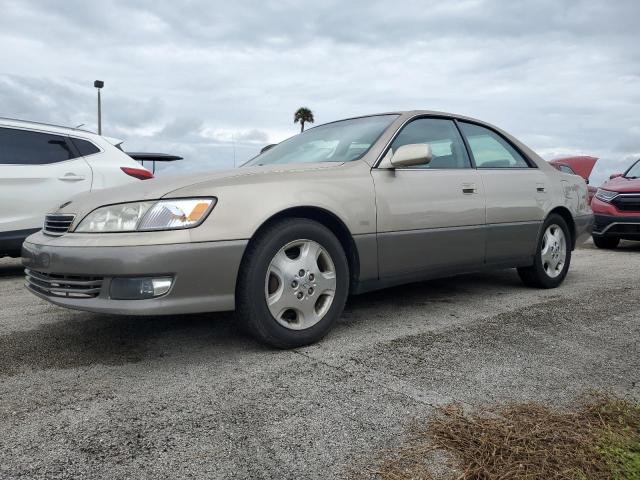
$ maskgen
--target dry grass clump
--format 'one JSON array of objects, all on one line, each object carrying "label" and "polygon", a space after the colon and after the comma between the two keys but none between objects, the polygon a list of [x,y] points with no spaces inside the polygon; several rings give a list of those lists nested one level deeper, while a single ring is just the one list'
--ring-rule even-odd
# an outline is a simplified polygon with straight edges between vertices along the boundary
[{"label": "dry grass clump", "polygon": [[[603,479],[620,480],[640,480],[640,406],[624,400],[599,397],[592,398],[574,410],[556,410],[537,404],[524,404],[482,409],[474,413],[467,413],[460,406],[452,405],[441,409],[440,414],[426,424],[416,426],[405,447],[386,452],[380,465],[374,472],[375,476],[387,480],[451,478],[458,480],[536,480],[540,479],[595,480]],[[452,467],[445,473],[433,471],[433,455],[445,451]]]}]

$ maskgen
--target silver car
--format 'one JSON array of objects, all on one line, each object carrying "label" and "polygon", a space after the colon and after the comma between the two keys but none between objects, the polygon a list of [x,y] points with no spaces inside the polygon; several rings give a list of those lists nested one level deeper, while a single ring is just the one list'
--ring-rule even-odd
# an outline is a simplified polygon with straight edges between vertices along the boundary
[{"label": "silver car", "polygon": [[306,345],[323,337],[339,317],[349,295],[414,281],[487,269],[516,268],[525,285],[546,288],[558,287],[567,275],[574,246],[590,233],[593,220],[585,182],[579,177],[557,171],[515,138],[490,124],[458,115],[426,111],[409,111],[353,118],[318,126],[278,144],[234,170],[150,181],[76,196],[46,216],[43,230],[30,236],[22,246],[27,288],[34,294],[60,306],[87,311],[132,315],[153,315],[236,310],[240,323],[261,341],[282,348]]}]

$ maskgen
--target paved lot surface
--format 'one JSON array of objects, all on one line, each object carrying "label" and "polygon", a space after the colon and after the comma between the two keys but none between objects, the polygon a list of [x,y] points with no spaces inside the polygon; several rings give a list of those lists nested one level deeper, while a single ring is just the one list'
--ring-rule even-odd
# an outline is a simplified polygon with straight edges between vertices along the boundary
[{"label": "paved lot surface", "polygon": [[563,287],[545,292],[522,287],[514,271],[470,275],[396,288],[352,298],[338,327],[321,344],[293,351],[271,351],[238,334],[232,314],[143,318],[125,318],[68,311],[34,298],[23,289],[19,264],[14,259],[0,261],[0,478],[90,478],[95,479],[204,478],[344,478],[352,464],[373,458],[380,449],[399,443],[414,418],[431,414],[435,406],[455,400],[471,405],[494,402],[535,400],[562,405],[595,388],[640,398],[640,245],[628,244],[616,251],[599,251],[589,245],[574,252],[573,267]]}]

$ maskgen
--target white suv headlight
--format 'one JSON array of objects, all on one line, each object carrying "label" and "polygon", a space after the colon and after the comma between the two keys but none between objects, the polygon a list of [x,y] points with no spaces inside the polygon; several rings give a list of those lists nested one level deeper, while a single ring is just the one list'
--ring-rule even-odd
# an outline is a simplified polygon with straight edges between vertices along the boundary
[{"label": "white suv headlight", "polygon": [[122,232],[164,230],[191,228],[198,226],[203,222],[218,201],[214,198],[197,198],[193,199],[179,199],[126,203],[101,207],[88,214],[73,231],[83,233]]},{"label": "white suv headlight", "polygon": [[595,196],[600,200],[605,202],[609,202],[613,200],[620,193],[616,192],[602,189],[599,188],[596,193]]}]

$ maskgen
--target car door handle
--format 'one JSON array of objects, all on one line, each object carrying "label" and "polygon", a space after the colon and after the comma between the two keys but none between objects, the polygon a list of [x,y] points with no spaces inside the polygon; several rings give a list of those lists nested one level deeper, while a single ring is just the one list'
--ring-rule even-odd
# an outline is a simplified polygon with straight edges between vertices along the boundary
[{"label": "car door handle", "polygon": [[473,194],[477,193],[477,188],[475,184],[463,184],[462,186],[462,190],[463,194]]},{"label": "car door handle", "polygon": [[545,185],[540,183],[538,184],[537,185],[537,192],[541,193],[545,192]]},{"label": "car door handle", "polygon": [[85,177],[80,175],[77,175],[73,173],[68,173],[63,176],[58,177],[59,180],[65,181],[69,181],[73,182],[77,181],[81,181],[85,179]]}]

